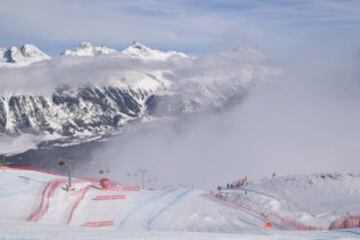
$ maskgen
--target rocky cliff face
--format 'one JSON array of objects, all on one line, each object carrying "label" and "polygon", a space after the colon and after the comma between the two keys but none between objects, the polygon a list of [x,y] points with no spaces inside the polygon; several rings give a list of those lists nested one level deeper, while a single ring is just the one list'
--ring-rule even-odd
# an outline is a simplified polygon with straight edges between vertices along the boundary
[{"label": "rocky cliff face", "polygon": [[82,87],[75,89],[65,86],[61,86],[51,96],[47,97],[36,95],[13,95],[0,97],[0,132],[9,134],[30,133],[43,133],[45,132],[62,136],[88,136],[100,134],[104,134],[117,128],[127,122],[142,117],[146,109],[145,101],[146,102],[151,93],[144,90],[125,89],[114,87]]}]

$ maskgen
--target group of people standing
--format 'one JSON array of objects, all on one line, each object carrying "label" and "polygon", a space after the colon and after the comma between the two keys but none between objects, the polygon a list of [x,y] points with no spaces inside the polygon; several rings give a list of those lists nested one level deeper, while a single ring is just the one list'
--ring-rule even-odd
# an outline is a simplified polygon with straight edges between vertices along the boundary
[{"label": "group of people standing", "polygon": [[[247,178],[246,176],[242,178],[239,178],[241,179],[235,181],[231,183],[227,183],[225,189],[229,190],[232,189],[239,189],[247,185],[248,181],[247,183]],[[224,190],[222,186],[218,186],[218,191]]]}]

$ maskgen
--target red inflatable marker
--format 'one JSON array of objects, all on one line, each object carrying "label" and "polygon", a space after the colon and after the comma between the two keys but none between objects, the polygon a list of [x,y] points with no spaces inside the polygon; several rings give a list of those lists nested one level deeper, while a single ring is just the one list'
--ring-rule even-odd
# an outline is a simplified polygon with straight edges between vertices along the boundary
[{"label": "red inflatable marker", "polygon": [[264,224],[264,229],[267,230],[272,228],[272,222],[270,221],[266,221]]},{"label": "red inflatable marker", "polygon": [[103,190],[108,190],[110,189],[112,184],[110,179],[106,178],[102,178],[101,180],[100,178],[100,186],[101,186]]}]

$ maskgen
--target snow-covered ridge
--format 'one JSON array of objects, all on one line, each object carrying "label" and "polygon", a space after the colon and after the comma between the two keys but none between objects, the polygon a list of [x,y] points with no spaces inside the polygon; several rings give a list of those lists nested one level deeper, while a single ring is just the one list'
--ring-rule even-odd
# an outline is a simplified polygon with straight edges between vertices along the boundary
[{"label": "snow-covered ridge", "polygon": [[167,51],[165,52],[153,49],[146,46],[138,42],[134,41],[133,44],[126,49],[122,51],[122,53],[133,58],[136,58],[144,60],[154,60],[163,61],[168,59],[172,57],[186,58],[189,57],[185,54],[180,52],[172,51]]},{"label": "snow-covered ridge", "polygon": [[[87,41],[83,41],[74,49],[69,49],[65,50],[60,54],[61,56],[84,57],[92,57],[108,55],[145,60],[146,61],[150,60],[155,61],[165,61],[172,57],[181,58],[187,58],[188,56],[184,53],[173,51],[162,51],[153,49],[135,41],[126,49],[120,52],[118,50],[104,46],[97,46]],[[52,58],[35,46],[30,44],[25,44],[19,48],[14,46],[8,48],[0,47],[0,67],[20,67],[29,65],[33,63],[51,59]]]},{"label": "snow-covered ridge", "polygon": [[264,179],[255,183],[251,184],[250,188],[262,192],[275,196],[288,199],[288,203],[291,203],[292,207],[304,210],[314,216],[324,214],[330,221],[350,213],[360,214],[360,208],[358,204],[360,200],[360,174],[350,173],[346,174],[338,173],[315,173],[313,174],[302,174]]},{"label": "snow-covered ridge", "polygon": [[61,53],[61,55],[66,56],[96,56],[103,55],[114,54],[118,53],[118,51],[114,49],[109,48],[104,46],[95,46],[91,43],[89,42],[83,41],[79,43],[78,47],[72,50],[66,50]]},{"label": "snow-covered ridge", "polygon": [[30,64],[33,63],[51,59],[52,58],[35,46],[30,44],[25,44],[19,48],[15,46],[13,46],[9,48],[0,48],[0,66],[10,66],[14,65],[19,66],[25,66]]}]

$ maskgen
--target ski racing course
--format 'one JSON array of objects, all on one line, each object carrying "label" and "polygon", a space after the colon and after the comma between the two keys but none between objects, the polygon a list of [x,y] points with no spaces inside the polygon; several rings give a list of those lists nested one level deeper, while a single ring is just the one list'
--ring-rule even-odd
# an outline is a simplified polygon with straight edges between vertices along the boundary
[{"label": "ski racing course", "polygon": [[[97,179],[73,179],[74,191],[66,191],[67,177],[32,169],[22,169],[3,167],[0,170],[0,195],[1,213],[0,224],[0,239],[100,239],[118,239],[122,237],[129,239],[360,239],[360,232],[358,228],[328,231],[328,226],[333,218],[299,218],[300,210],[282,202],[280,197],[254,189],[234,191],[226,191],[220,194],[201,190],[181,188],[174,188],[162,190],[140,190],[139,188],[112,183],[111,188],[104,190]],[[265,228],[265,224],[271,222],[271,229]]]}]

